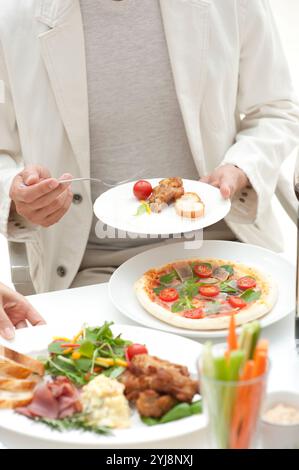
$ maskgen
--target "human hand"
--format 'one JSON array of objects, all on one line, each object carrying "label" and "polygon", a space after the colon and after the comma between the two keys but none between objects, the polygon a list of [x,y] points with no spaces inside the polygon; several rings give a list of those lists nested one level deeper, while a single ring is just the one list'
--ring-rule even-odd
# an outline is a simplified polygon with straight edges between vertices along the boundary
[{"label": "human hand", "polygon": [[215,169],[210,175],[203,177],[200,181],[207,183],[219,188],[222,195],[225,199],[233,198],[234,195],[239,191],[250,185],[250,183],[246,175],[242,170],[235,166],[231,164],[226,164]]},{"label": "human hand", "polygon": [[45,324],[44,320],[25,298],[20,294],[10,289],[0,282],[0,335],[7,339],[13,339],[14,335],[14,328],[18,329],[27,327],[27,321],[34,326]]},{"label": "human hand", "polygon": [[[59,183],[59,179],[52,178],[49,172],[46,168],[35,165],[26,168],[13,179],[9,195],[14,204],[14,208],[17,213],[32,223],[44,227],[48,227],[58,222],[65,214],[68,210],[72,202],[73,195],[70,187],[70,183]],[[69,179],[73,176],[69,174],[63,174],[60,179]]]}]

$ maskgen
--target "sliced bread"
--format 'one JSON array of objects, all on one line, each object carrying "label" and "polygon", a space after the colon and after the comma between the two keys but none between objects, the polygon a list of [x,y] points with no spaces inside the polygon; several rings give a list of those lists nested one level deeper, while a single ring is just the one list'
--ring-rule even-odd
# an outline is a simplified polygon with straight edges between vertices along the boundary
[{"label": "sliced bread", "polygon": [[176,201],[175,206],[176,211],[179,216],[188,218],[193,219],[199,218],[204,216],[204,205],[199,196],[195,193],[191,192],[187,192],[181,197]]}]

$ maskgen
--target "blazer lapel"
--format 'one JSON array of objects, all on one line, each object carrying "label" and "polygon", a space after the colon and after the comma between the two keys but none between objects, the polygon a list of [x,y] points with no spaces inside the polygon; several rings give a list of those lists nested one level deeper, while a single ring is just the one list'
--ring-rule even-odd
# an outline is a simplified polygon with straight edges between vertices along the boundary
[{"label": "blazer lapel", "polygon": [[37,16],[37,20],[47,25],[49,29],[40,34],[41,49],[43,58],[56,99],[57,104],[70,142],[77,160],[81,175],[89,176],[90,168],[89,127],[87,83],[86,69],[84,35],[79,0],[41,0]]},{"label": "blazer lapel", "polygon": [[165,33],[173,72],[177,95],[180,105],[190,145],[196,164],[201,175],[205,174],[204,162],[202,157],[203,153],[199,119],[202,96],[204,89],[207,69],[205,65],[209,48],[210,14],[210,0],[160,0],[161,11],[164,24]]}]

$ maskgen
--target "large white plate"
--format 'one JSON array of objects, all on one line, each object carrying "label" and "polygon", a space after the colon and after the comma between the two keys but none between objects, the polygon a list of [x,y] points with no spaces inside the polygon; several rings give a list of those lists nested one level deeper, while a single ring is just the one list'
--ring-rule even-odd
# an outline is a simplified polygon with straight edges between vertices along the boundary
[{"label": "large white plate", "polygon": [[[96,445],[103,447],[123,445],[144,444],[154,441],[160,441],[188,434],[203,428],[206,423],[204,415],[197,415],[174,422],[152,427],[148,427],[141,422],[136,411],[132,414],[132,428],[120,430],[113,430],[113,435],[109,436],[97,435],[89,432],[69,431],[61,433],[53,430],[43,424],[35,422],[10,410],[0,410],[0,428],[33,438],[48,441],[85,446]],[[181,337],[134,326],[112,325],[113,333],[121,333],[123,338],[147,345],[150,354],[187,366],[192,374],[196,375],[196,360],[200,355],[202,347],[199,343]],[[7,345],[22,353],[35,355],[39,352],[45,351],[53,336],[60,335],[74,336],[77,331],[72,331],[71,325],[67,331],[47,326],[42,327],[30,328],[17,331],[16,338],[12,344],[1,339],[0,343]]]},{"label": "large white plate", "polygon": [[[140,203],[135,197],[133,193],[134,182],[129,183],[115,187],[103,193],[94,203],[94,212],[98,219],[107,225],[123,231],[138,234],[161,235],[183,233],[201,229],[211,225],[224,218],[230,210],[231,204],[229,200],[224,200],[220,193],[219,189],[207,184],[191,180],[183,180],[185,192],[195,192],[200,196],[205,205],[205,216],[201,218],[193,220],[186,218],[179,217],[176,212],[173,204],[166,208],[160,213],[145,214],[138,216],[135,215]],[[161,178],[149,180],[153,187],[158,185]]]},{"label": "large white plate", "polygon": [[[126,316],[144,326],[190,337],[205,338],[214,338],[226,336],[228,330],[206,331],[195,331],[174,327],[157,319],[145,311],[136,298],[133,288],[134,283],[146,270],[180,259],[213,257],[225,259],[247,264],[270,274],[278,284],[279,292],[279,298],[272,311],[260,320],[261,326],[266,327],[282,319],[294,309],[295,289],[295,268],[280,256],[268,250],[256,246],[236,242],[216,241],[203,241],[202,247],[198,248],[198,242],[178,243],[170,244],[146,251],[132,258],[119,267],[112,276],[109,283],[109,295],[115,306]],[[194,245],[196,249],[190,249]]]}]

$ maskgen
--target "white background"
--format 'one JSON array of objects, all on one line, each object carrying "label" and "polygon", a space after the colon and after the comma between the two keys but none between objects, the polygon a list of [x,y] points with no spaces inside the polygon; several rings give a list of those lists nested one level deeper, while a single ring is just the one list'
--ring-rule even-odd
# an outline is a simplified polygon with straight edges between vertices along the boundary
[{"label": "white background", "polygon": [[[299,30],[298,26],[299,20],[299,0],[269,0],[273,10],[284,46],[285,52],[288,59],[295,88],[299,96]],[[277,210],[283,225],[285,234],[285,253],[288,258],[294,262],[295,258],[296,240],[296,232],[295,225],[291,223],[281,209],[278,206]],[[11,283],[9,261],[6,240],[0,234],[0,280],[7,283]]]}]

